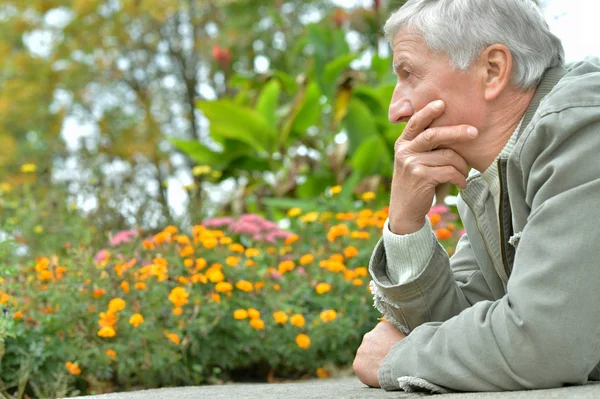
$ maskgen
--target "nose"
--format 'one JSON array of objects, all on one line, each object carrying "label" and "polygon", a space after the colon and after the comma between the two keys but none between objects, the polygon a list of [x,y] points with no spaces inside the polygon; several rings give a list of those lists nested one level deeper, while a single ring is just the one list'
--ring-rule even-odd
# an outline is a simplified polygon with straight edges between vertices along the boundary
[{"label": "nose", "polygon": [[397,123],[404,122],[408,121],[415,111],[411,103],[407,97],[401,92],[400,85],[397,85],[395,89],[389,106],[388,115],[389,121],[392,123]]}]

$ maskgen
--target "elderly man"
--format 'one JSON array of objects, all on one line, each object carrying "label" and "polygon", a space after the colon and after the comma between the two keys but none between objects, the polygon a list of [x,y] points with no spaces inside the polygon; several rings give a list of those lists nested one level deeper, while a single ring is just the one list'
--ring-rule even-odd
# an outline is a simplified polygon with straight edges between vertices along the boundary
[{"label": "elderly man", "polygon": [[[388,112],[391,123],[408,122],[396,144],[389,217],[370,264],[375,305],[387,319],[365,336],[354,361],[354,370],[363,384],[388,390],[425,388],[434,391],[498,391],[557,387],[566,384],[581,384],[600,377],[600,227],[600,68],[590,63],[580,63],[567,70],[563,69],[563,49],[559,39],[550,32],[539,9],[529,0],[410,0],[388,19],[384,29],[393,49],[393,63],[398,79]],[[461,189],[457,207],[466,230],[451,259],[435,238],[426,215],[433,201],[435,187],[449,181]]]}]

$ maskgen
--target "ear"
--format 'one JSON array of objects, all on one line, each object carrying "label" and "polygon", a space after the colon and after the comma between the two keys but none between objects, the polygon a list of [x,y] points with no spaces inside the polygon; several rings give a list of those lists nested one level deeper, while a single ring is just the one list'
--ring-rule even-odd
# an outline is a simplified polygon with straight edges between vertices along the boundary
[{"label": "ear", "polygon": [[485,100],[490,101],[496,99],[509,84],[512,70],[512,55],[510,51],[505,45],[499,44],[494,44],[485,49],[481,54],[480,58],[484,81],[483,80]]}]

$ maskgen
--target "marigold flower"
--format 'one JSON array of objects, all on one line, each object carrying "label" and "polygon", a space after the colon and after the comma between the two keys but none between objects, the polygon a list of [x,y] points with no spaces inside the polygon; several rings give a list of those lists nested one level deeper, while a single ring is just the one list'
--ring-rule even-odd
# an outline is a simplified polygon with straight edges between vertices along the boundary
[{"label": "marigold flower", "polygon": [[77,363],[73,363],[69,361],[65,363],[65,366],[68,372],[72,375],[77,375],[81,374],[81,370]]},{"label": "marigold flower", "polygon": [[299,236],[295,234],[292,234],[285,239],[284,244],[286,245],[290,245],[296,242],[299,238]]},{"label": "marigold flower", "polygon": [[253,319],[255,318],[251,319],[249,323],[254,329],[259,330],[263,330],[265,327],[264,321],[260,319]]},{"label": "marigold flower", "polygon": [[155,248],[154,242],[150,240],[144,240],[142,243],[142,249],[145,250],[154,250]]},{"label": "marigold flower", "polygon": [[315,291],[319,294],[323,294],[329,292],[331,289],[331,285],[327,283],[320,283],[315,287]]},{"label": "marigold flower", "polygon": [[168,298],[173,304],[176,307],[180,307],[188,303],[188,301],[189,293],[182,287],[176,287],[171,290],[171,291]]},{"label": "marigold flower", "polygon": [[310,212],[300,217],[300,220],[305,223],[310,223],[314,222],[318,219],[319,215],[319,213],[317,212]]},{"label": "marigold flower", "polygon": [[123,299],[119,298],[113,298],[109,303],[108,308],[108,312],[111,313],[116,313],[124,309],[126,305],[126,303]]},{"label": "marigold flower", "polygon": [[105,351],[107,357],[108,357],[112,360],[116,360],[117,356],[117,354],[115,350],[111,349],[107,349],[106,352]]},{"label": "marigold flower", "polygon": [[228,247],[230,251],[238,253],[244,253],[245,251],[245,249],[242,244],[236,243],[229,245],[229,247]]},{"label": "marigold flower", "polygon": [[124,293],[129,293],[130,291],[130,286],[128,282],[127,281],[123,281],[120,283],[120,287]]},{"label": "marigold flower", "polygon": [[260,250],[255,248],[247,248],[245,252],[245,256],[248,258],[255,257],[260,255]]},{"label": "marigold flower", "polygon": [[196,271],[197,271],[201,270],[205,268],[207,264],[207,261],[203,258],[197,258],[195,261],[195,265]]},{"label": "marigold flower", "polygon": [[242,291],[247,292],[252,292],[253,290],[253,284],[245,280],[241,280],[236,283],[236,288]]},{"label": "marigold flower", "polygon": [[36,164],[32,163],[25,163],[27,164],[23,164],[20,169],[22,173],[35,173],[37,169],[37,168]]},{"label": "marigold flower", "polygon": [[305,324],[305,319],[303,315],[301,314],[295,314],[290,317],[290,324],[291,324],[299,328],[303,327]]},{"label": "marigold flower", "polygon": [[282,311],[278,311],[273,313],[273,318],[277,324],[282,324],[282,325],[286,323],[288,319],[288,317],[286,313]]},{"label": "marigold flower", "polygon": [[228,256],[226,259],[226,264],[229,266],[234,267],[238,265],[240,261],[240,258],[235,256]]},{"label": "marigold flower", "polygon": [[178,232],[178,228],[174,226],[170,225],[171,226],[168,226],[162,231],[171,235],[177,234],[176,233]]},{"label": "marigold flower", "polygon": [[13,315],[13,319],[15,320],[19,320],[23,318],[23,312],[20,311],[16,311]]},{"label": "marigold flower", "polygon": [[101,337],[106,338],[114,337],[116,334],[116,333],[113,327],[108,326],[104,326],[98,331],[97,335]]},{"label": "marigold flower", "polygon": [[111,327],[115,325],[117,321],[117,319],[114,313],[106,312],[108,313],[101,312],[99,315],[100,319],[99,319],[98,323],[100,327]]},{"label": "marigold flower", "polygon": [[211,267],[212,268],[207,269],[206,273],[205,274],[208,279],[209,280],[213,283],[218,283],[222,282],[225,278],[224,274],[219,269]]},{"label": "marigold flower", "polygon": [[331,309],[320,312],[320,316],[321,320],[325,323],[335,320],[336,316],[337,318],[337,313],[335,310]]},{"label": "marigold flower", "polygon": [[188,278],[183,276],[179,276],[177,279],[177,280],[180,284],[185,285],[189,284],[189,280],[190,281]]},{"label": "marigold flower", "polygon": [[263,281],[259,281],[259,282],[254,283],[254,289],[257,291],[263,288],[265,284]]},{"label": "marigold flower", "polygon": [[279,284],[275,284],[272,286],[275,291],[280,291],[280,286]]},{"label": "marigold flower", "polygon": [[243,320],[248,318],[248,312],[244,309],[238,309],[234,311],[233,315],[234,319],[239,320]]},{"label": "marigold flower", "polygon": [[208,237],[201,241],[201,242],[204,248],[209,249],[215,248],[218,244],[218,242],[216,238],[210,237]]},{"label": "marigold flower", "polygon": [[332,195],[336,195],[342,192],[342,186],[338,185],[331,187],[330,192]]},{"label": "marigold flower", "polygon": [[[168,233],[163,231],[163,232],[158,233],[154,236],[153,241],[157,244],[159,245],[166,242],[170,242],[171,238],[171,235]],[[153,249],[155,248],[150,248]]]},{"label": "marigold flower", "polygon": [[314,260],[314,256],[311,254],[306,254],[301,257],[299,261],[300,265],[307,265],[313,262]]},{"label": "marigold flower", "polygon": [[353,213],[349,212],[345,213],[337,213],[336,215],[336,219],[342,221],[351,221],[355,219],[356,217],[357,216]]},{"label": "marigold flower", "polygon": [[129,320],[129,324],[133,325],[136,328],[145,321],[142,315],[138,313],[136,313],[132,315]]},{"label": "marigold flower", "polygon": [[185,257],[192,256],[194,253],[194,248],[190,245],[186,245],[186,246],[179,250],[179,254],[181,257]]},{"label": "marigold flower", "polygon": [[287,216],[292,218],[295,217],[299,216],[302,212],[302,210],[301,209],[296,207],[297,208],[292,208],[288,210],[287,215]]},{"label": "marigold flower", "polygon": [[135,289],[138,290],[146,290],[147,288],[147,286],[145,282],[137,282],[134,286]]},{"label": "marigold flower", "polygon": [[245,266],[248,267],[252,267],[256,266],[256,262],[254,260],[250,259],[248,259],[247,261],[246,259]]},{"label": "marigold flower", "polygon": [[434,226],[440,222],[441,222],[442,218],[441,217],[438,213],[434,213],[429,216],[430,223],[433,227]]},{"label": "marigold flower", "polygon": [[176,307],[172,310],[172,314],[176,316],[181,316],[182,312],[183,314],[183,309],[180,307]]},{"label": "marigold flower", "polygon": [[331,227],[328,232],[327,234],[327,238],[329,242],[333,242],[337,238],[342,236],[349,235],[349,230],[348,226],[344,224],[339,224],[341,225],[336,225]]},{"label": "marigold flower", "polygon": [[164,335],[168,338],[168,339],[174,343],[174,344],[179,345],[181,341],[180,337],[177,334],[173,333],[168,333]]},{"label": "marigold flower", "polygon": [[248,311],[248,316],[252,319],[259,319],[261,315],[260,316],[260,311],[257,311],[259,310],[253,308],[249,308]]},{"label": "marigold flower", "polygon": [[358,278],[353,280],[352,279],[352,284],[356,286],[364,285],[363,284],[363,280]]},{"label": "marigold flower", "polygon": [[317,368],[316,371],[316,376],[319,378],[328,378],[332,375],[330,373],[323,368]]},{"label": "marigold flower", "polygon": [[283,274],[289,271],[292,271],[295,267],[295,263],[291,260],[285,260],[278,265],[278,270],[280,274]]},{"label": "marigold flower", "polygon": [[192,283],[196,284],[199,283],[206,284],[208,281],[207,277],[204,274],[198,273],[193,275],[192,274],[191,279]]},{"label": "marigold flower", "polygon": [[215,289],[217,292],[224,293],[232,291],[233,287],[230,283],[226,282],[220,282],[216,284]]},{"label": "marigold flower", "polygon": [[211,293],[211,298],[214,302],[218,304],[219,302],[220,304],[221,299],[220,295],[216,293]]},{"label": "marigold flower", "polygon": [[366,192],[361,195],[361,199],[366,202],[372,201],[372,200],[376,198],[376,194],[374,192],[368,191],[370,192]]},{"label": "marigold flower", "polygon": [[221,237],[219,240],[219,244],[223,245],[227,245],[231,244],[233,240],[232,239],[231,237]]},{"label": "marigold flower", "polygon": [[185,259],[183,263],[185,267],[189,268],[193,266],[194,265],[194,261],[193,260],[188,258],[189,259]]},{"label": "marigold flower", "polygon": [[306,349],[310,346],[311,342],[311,341],[308,335],[304,334],[298,334],[296,338],[296,342],[298,346],[302,349]]},{"label": "marigold flower", "polygon": [[351,238],[354,239],[368,240],[370,237],[370,233],[362,231],[353,231],[351,234]]},{"label": "marigold flower", "polygon": [[354,275],[358,277],[365,277],[368,275],[368,271],[366,267],[356,267],[358,268],[354,269]]},{"label": "marigold flower", "polygon": [[445,228],[440,228],[435,231],[435,233],[438,239],[443,240],[444,240],[448,239],[452,237],[452,233],[449,229]]},{"label": "marigold flower", "polygon": [[344,249],[344,255],[347,259],[355,257],[359,254],[359,252],[357,248],[353,246],[349,246]]}]

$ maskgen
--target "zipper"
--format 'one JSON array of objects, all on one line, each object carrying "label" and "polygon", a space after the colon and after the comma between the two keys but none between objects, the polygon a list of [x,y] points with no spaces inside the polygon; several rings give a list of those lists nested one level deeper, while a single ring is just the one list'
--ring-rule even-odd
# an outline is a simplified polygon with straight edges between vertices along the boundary
[{"label": "zipper", "polygon": [[495,262],[486,240],[483,232],[480,226],[479,221],[471,205],[466,201],[464,201],[467,205],[471,211],[475,220],[476,224],[485,246],[489,257],[492,263],[497,274],[503,283],[506,288],[508,281],[508,277],[506,274],[504,269],[500,269]]},{"label": "zipper", "polygon": [[500,183],[499,207],[498,214],[499,223],[500,241],[500,245],[503,267],[504,271],[506,275],[507,281],[511,273],[508,266],[508,261],[506,255],[506,248],[507,238],[505,234],[503,223],[504,188],[503,179],[503,172],[501,163],[499,158],[497,162],[498,171],[498,175]]}]

